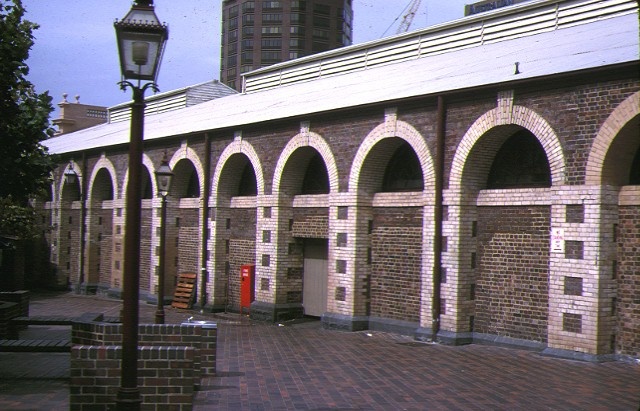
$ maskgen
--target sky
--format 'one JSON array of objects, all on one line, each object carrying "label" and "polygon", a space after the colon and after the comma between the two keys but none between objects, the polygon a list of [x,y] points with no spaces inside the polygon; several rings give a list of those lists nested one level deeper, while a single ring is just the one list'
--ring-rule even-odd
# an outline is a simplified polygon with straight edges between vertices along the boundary
[{"label": "sky", "polygon": [[[47,90],[52,97],[55,110],[51,118],[58,117],[58,104],[66,92],[68,102],[75,102],[75,95],[80,96],[80,103],[104,106],[111,106],[129,101],[131,97],[131,90],[119,90],[120,72],[113,22],[126,16],[132,4],[132,0],[21,0],[26,10],[25,19],[41,25],[34,33],[35,41],[27,61],[30,71],[27,77],[34,85],[38,94]],[[154,0],[155,10],[160,20],[168,24],[170,34],[157,82],[161,91],[168,91],[219,78],[220,33],[222,0]],[[354,12],[353,45],[394,35],[411,0],[353,0]],[[423,0],[409,31],[463,18],[465,4],[473,3],[473,0]]]}]

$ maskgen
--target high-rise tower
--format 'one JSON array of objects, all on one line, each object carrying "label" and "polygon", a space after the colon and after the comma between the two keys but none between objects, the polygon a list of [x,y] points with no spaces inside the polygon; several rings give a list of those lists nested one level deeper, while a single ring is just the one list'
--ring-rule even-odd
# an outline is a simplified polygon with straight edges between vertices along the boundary
[{"label": "high-rise tower", "polygon": [[241,74],[262,67],[316,53],[352,44],[352,23],[353,19],[352,0],[292,0],[284,1],[224,0],[222,7],[222,28],[221,67],[220,78],[222,82],[239,91],[242,91]]}]

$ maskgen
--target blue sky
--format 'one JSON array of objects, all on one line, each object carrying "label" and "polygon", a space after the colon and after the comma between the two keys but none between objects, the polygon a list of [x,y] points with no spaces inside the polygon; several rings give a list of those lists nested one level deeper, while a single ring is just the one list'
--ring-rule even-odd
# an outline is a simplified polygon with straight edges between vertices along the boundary
[{"label": "blue sky", "polygon": [[[74,95],[79,95],[81,103],[109,106],[130,101],[130,91],[122,92],[117,86],[120,76],[113,22],[126,14],[133,3],[129,0],[22,0],[27,11],[26,19],[41,25],[35,33],[36,41],[27,62],[30,68],[29,80],[34,84],[38,92],[49,91],[56,109],[52,117],[57,117],[57,103],[61,101],[63,93],[69,93],[68,101],[74,101]],[[161,91],[167,91],[219,78],[220,26],[221,0],[155,0],[157,17],[169,24],[170,36],[162,63],[158,81]],[[354,44],[360,43],[395,34],[409,0],[354,0]],[[411,26],[413,30],[461,18],[464,13],[464,5],[474,1],[454,0],[424,0]]]}]

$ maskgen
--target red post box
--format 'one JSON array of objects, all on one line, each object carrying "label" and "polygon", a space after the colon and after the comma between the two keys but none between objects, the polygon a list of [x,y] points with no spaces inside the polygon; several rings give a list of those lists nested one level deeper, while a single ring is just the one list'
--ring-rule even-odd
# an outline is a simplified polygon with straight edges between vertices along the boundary
[{"label": "red post box", "polygon": [[240,302],[240,313],[243,314],[245,309],[247,313],[249,313],[251,301],[252,303],[255,299],[255,289],[254,284],[255,280],[255,265],[242,265],[241,268],[241,279]]}]

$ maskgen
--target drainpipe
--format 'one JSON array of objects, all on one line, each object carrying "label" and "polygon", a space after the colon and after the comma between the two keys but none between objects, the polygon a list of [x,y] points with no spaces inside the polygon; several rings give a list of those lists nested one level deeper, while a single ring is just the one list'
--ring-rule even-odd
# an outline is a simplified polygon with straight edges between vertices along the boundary
[{"label": "drainpipe", "polygon": [[85,241],[86,233],[86,193],[87,183],[86,181],[87,177],[86,154],[84,151],[82,154],[82,166],[81,170],[82,176],[80,191],[80,200],[81,204],[80,215],[80,244],[79,269],[80,273],[79,284],[79,293],[86,293],[87,291],[85,283],[85,251],[86,239]]},{"label": "drainpipe", "polygon": [[434,253],[433,276],[432,317],[432,335],[431,339],[435,342],[440,328],[441,304],[441,282],[443,223],[443,198],[444,166],[445,142],[445,130],[446,110],[443,96],[438,96],[437,102],[436,146],[435,169],[435,196],[434,219]]},{"label": "drainpipe", "polygon": [[200,304],[202,310],[204,310],[207,299],[206,286],[209,274],[207,268],[207,255],[209,232],[209,207],[208,207],[210,196],[210,185],[211,143],[209,133],[205,133],[204,182],[203,208],[202,229],[201,227],[202,239],[201,268]]}]

